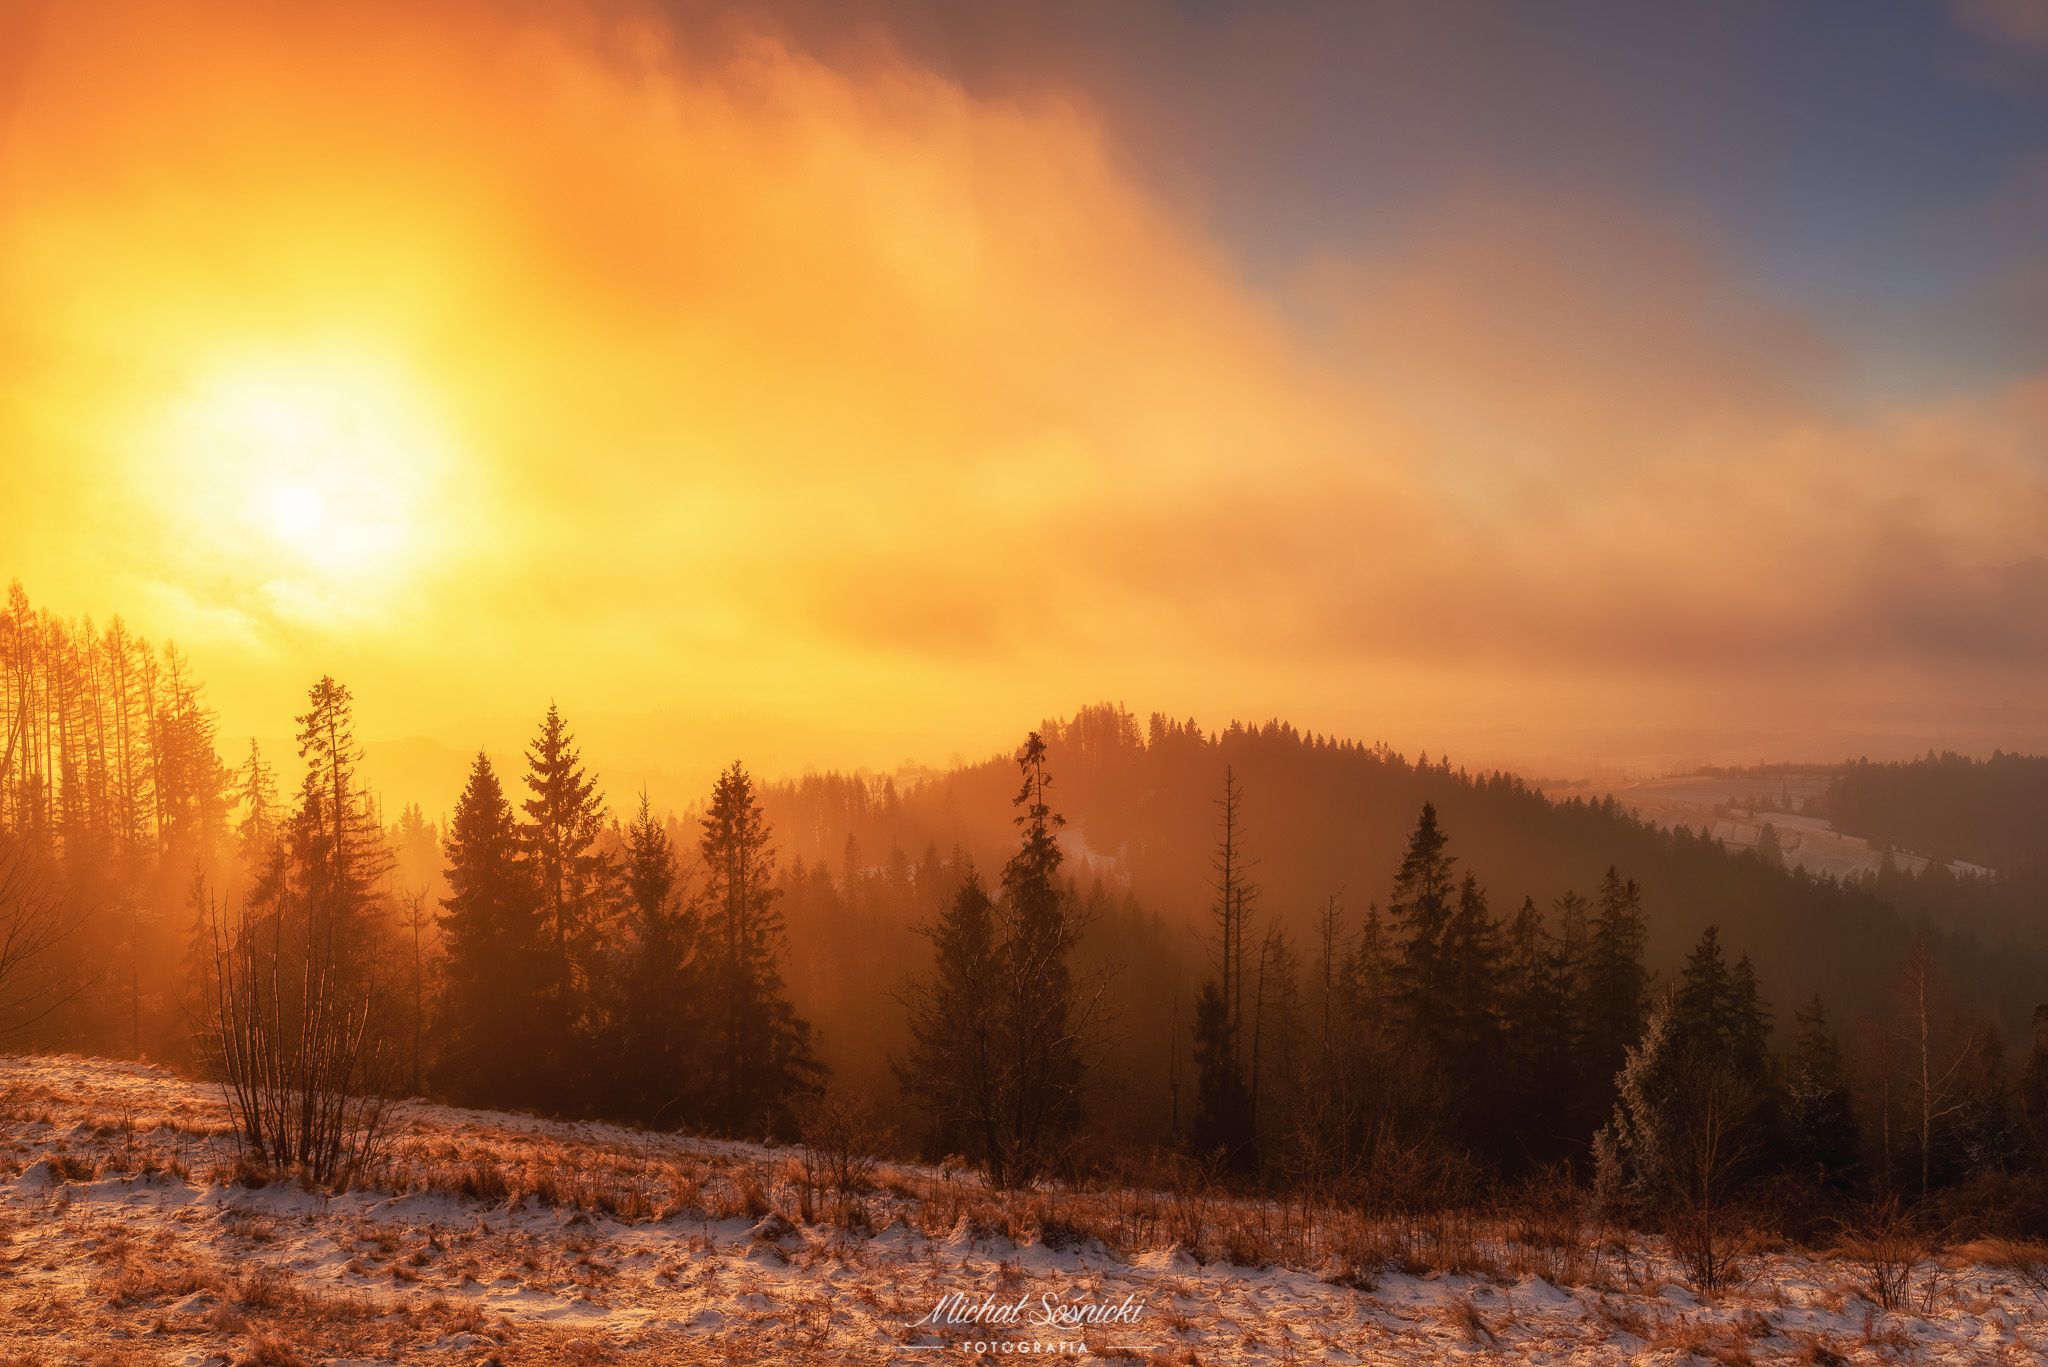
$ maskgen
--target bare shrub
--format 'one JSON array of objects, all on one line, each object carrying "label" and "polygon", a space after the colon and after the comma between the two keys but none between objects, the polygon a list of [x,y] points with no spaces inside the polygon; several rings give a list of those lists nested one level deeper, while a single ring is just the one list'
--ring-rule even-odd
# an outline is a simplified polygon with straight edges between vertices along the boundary
[{"label": "bare shrub", "polygon": [[1380,1274],[1395,1261],[1395,1254],[1379,1222],[1354,1216],[1335,1221],[1327,1237],[1331,1267],[1325,1278],[1331,1283],[1368,1291],[1377,1285]]},{"label": "bare shrub", "polygon": [[1210,1170],[1192,1160],[1175,1156],[1167,1166],[1167,1227],[1172,1240],[1195,1256],[1201,1256],[1208,1219],[1208,1194],[1213,1184]]},{"label": "bare shrub", "polygon": [[1599,1235],[1592,1218],[1591,1198],[1580,1189],[1569,1164],[1561,1162],[1536,1174],[1502,1210],[1501,1221],[1507,1245],[1510,1270],[1536,1275],[1558,1286],[1579,1284],[1591,1278],[1598,1256]]},{"label": "bare shrub", "polygon": [[236,1121],[238,1140],[256,1159],[324,1187],[345,1188],[382,1154],[389,1102],[375,1090],[385,1065],[382,1031],[373,1029],[375,990],[366,973],[351,963],[342,917],[278,905],[262,917],[228,928],[215,905],[209,905],[215,998],[209,1034],[215,1062]]},{"label": "bare shrub", "polygon": [[1500,1264],[1481,1240],[1481,1213],[1477,1208],[1464,1204],[1423,1207],[1392,1223],[1395,1266],[1412,1275],[1438,1272],[1492,1276],[1501,1272]]},{"label": "bare shrub", "polygon": [[1858,1269],[1860,1287],[1881,1307],[1891,1311],[1904,1305],[1914,1279],[1929,1262],[1934,1249],[1922,1221],[1894,1195],[1872,1203],[1860,1218],[1844,1225],[1837,1247],[1838,1254]]},{"label": "bare shrub", "polygon": [[873,1189],[875,1170],[890,1139],[890,1129],[881,1121],[870,1100],[835,1092],[812,1100],[800,1114],[800,1135],[803,1146],[799,1159],[800,1197],[805,1218],[810,1219],[815,1192],[824,1191],[834,1194],[842,1221],[854,1199]]},{"label": "bare shrub", "polygon": [[1667,1235],[1674,1259],[1678,1262],[1694,1290],[1703,1295],[1713,1295],[1733,1287],[1742,1277],[1742,1254],[1747,1250],[1741,1231],[1727,1211],[1704,1202],[1682,1204],[1667,1217]]}]

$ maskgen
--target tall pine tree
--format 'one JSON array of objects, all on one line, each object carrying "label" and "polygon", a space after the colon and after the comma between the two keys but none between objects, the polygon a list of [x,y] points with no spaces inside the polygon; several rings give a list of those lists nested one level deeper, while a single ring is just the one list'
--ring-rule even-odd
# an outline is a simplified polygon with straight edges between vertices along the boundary
[{"label": "tall pine tree", "polygon": [[748,772],[736,761],[716,782],[702,825],[700,853],[705,875],[704,978],[709,1024],[706,1064],[707,1117],[715,1127],[736,1135],[785,1134],[793,1130],[795,1102],[818,1088],[824,1071],[813,1056],[808,1024],[797,1015],[784,990],[780,967],[784,927],[776,904],[775,856],[767,823]]},{"label": "tall pine tree", "polygon": [[1599,892],[1588,945],[1581,1031],[1589,1076],[1595,1081],[1590,1103],[1596,1115],[1607,1110],[1613,1097],[1612,1082],[1627,1053],[1644,1034],[1649,1005],[1649,977],[1643,962],[1646,931],[1639,889],[1634,880],[1625,880],[1610,865]]},{"label": "tall pine tree", "polygon": [[608,1016],[611,1025],[608,1056],[612,1078],[610,1105],[618,1114],[651,1126],[672,1126],[694,1115],[701,1107],[698,1082],[703,1012],[698,907],[682,895],[680,870],[671,837],[643,791],[634,819],[625,830],[625,937],[614,959]]},{"label": "tall pine tree", "polygon": [[1856,1165],[1858,1130],[1840,1044],[1830,1025],[1825,1003],[1817,996],[1797,1013],[1798,1037],[1787,1069],[1785,1125],[1786,1163],[1789,1171],[1825,1187],[1842,1187],[1852,1178]]},{"label": "tall pine tree", "polygon": [[309,710],[299,716],[298,753],[307,766],[291,834],[294,871],[302,910],[323,931],[346,939],[364,933],[366,917],[389,862],[382,831],[359,779],[362,752],[354,734],[351,690],[325,675],[309,692]]},{"label": "tall pine tree", "polygon": [[959,1153],[987,1173],[995,1171],[1005,1150],[1004,1133],[1008,1115],[1004,1001],[1009,989],[995,906],[978,876],[969,870],[935,922],[919,929],[932,944],[934,955],[931,975],[907,989],[912,1044],[907,1058],[896,1066],[897,1077],[926,1120],[929,1140],[943,1152]]},{"label": "tall pine tree", "polygon": [[604,806],[593,777],[585,772],[569,731],[557,707],[551,704],[528,754],[527,789],[520,838],[540,922],[541,989],[533,1008],[543,1021],[548,1045],[543,1075],[551,1081],[550,1105],[569,1110],[579,1093],[577,1059],[586,1053],[595,1026],[591,972],[603,916],[611,901],[617,871],[599,841],[604,828]]},{"label": "tall pine tree", "polygon": [[1065,820],[1050,806],[1045,740],[1033,731],[1016,757],[1022,781],[1014,803],[1021,844],[1003,868],[1001,901],[1008,976],[1007,1065],[1012,1074],[1004,1153],[998,1180],[1010,1183],[1031,1181],[1051,1162],[1058,1147],[1068,1139],[1080,1115],[1083,1063],[1080,1033],[1084,1025],[1070,960],[1081,930],[1067,890],[1058,879],[1063,856],[1055,835]]},{"label": "tall pine tree", "polygon": [[1446,951],[1446,939],[1455,910],[1454,858],[1447,854],[1447,837],[1439,826],[1434,804],[1425,803],[1397,874],[1389,911],[1395,937],[1394,988],[1399,1011],[1415,1042],[1441,1061],[1450,1032],[1453,994]]},{"label": "tall pine tree", "polygon": [[549,986],[536,897],[512,808],[486,755],[479,751],[455,810],[445,844],[447,894],[439,920],[445,957],[445,988],[438,1003],[435,1027],[437,1054],[432,1076],[439,1092],[465,1104],[496,1107],[535,1106],[550,1100],[553,1090],[537,1071],[558,1054],[558,1042],[542,1033],[546,1022],[535,1006]]}]

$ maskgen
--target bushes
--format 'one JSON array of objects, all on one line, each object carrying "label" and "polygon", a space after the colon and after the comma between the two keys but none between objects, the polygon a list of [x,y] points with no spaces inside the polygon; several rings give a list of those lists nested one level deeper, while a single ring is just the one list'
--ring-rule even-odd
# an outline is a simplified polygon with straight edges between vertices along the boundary
[{"label": "bushes", "polygon": [[378,1091],[384,1059],[373,985],[349,960],[347,931],[339,916],[281,905],[264,918],[227,930],[214,921],[214,1006],[209,1039],[241,1143],[257,1162],[293,1172],[322,1187],[344,1188],[358,1178],[383,1151],[390,1104]]},{"label": "bushes", "polygon": [[881,1154],[890,1143],[893,1135],[869,1100],[835,1092],[806,1102],[799,1114],[800,1134],[804,1148],[800,1162],[808,1202],[810,1192],[824,1188],[844,1199],[870,1191]]},{"label": "bushes", "polygon": [[1845,1223],[1837,1247],[1838,1254],[1858,1269],[1860,1285],[1873,1301],[1888,1311],[1904,1306],[1916,1276],[1930,1263],[1934,1249],[1922,1218],[1893,1195],[1872,1203],[1858,1220]]}]

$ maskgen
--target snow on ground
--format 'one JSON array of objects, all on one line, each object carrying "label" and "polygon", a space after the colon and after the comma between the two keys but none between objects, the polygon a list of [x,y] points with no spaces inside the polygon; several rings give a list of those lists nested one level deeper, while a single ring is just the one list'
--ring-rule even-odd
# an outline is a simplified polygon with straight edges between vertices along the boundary
[{"label": "snow on ground", "polygon": [[[1171,1228],[1245,1231],[1274,1218],[1275,1208],[1219,1201],[1192,1227],[1184,1196],[1146,1192],[1040,1194],[1007,1203],[959,1174],[908,1166],[882,1168],[873,1191],[844,1201],[818,1193],[805,1223],[798,1151],[412,1104],[399,1122],[393,1154],[369,1188],[331,1196],[276,1182],[252,1186],[215,1091],[146,1066],[90,1058],[0,1058],[0,1363],[361,1363],[926,1363],[1092,1355],[1154,1363],[1404,1363],[1464,1360],[1543,1364],[1811,1362],[2041,1363],[2048,1360],[2048,1300],[2023,1272],[1946,1259],[1911,1311],[1883,1312],[1863,1296],[1852,1264],[1792,1250],[1754,1255],[1740,1290],[1705,1302],[1688,1292],[1654,1247],[1615,1246],[1552,1282],[1504,1257],[1485,1275],[1371,1268],[1297,1238],[1290,1266],[1244,1267],[1168,1238]],[[923,1320],[955,1292],[960,1306],[1023,1307],[1016,1325],[934,1325]],[[1073,1327],[1044,1324],[1049,1307],[1079,1317],[1121,1308],[1118,1319]],[[1119,1253],[1087,1234],[1115,1228]]]},{"label": "snow on ground", "polygon": [[[1827,773],[1765,774],[1686,774],[1623,782],[1592,782],[1543,785],[1544,795],[1554,801],[1615,799],[1638,818],[1668,829],[1684,826],[1707,831],[1731,850],[1755,848],[1766,823],[1775,828],[1786,867],[1803,866],[1811,872],[1845,878],[1878,871],[1884,851],[1860,837],[1838,831],[1822,816],[1770,809],[1773,803],[1795,808],[1825,796],[1831,778]],[[1926,856],[1895,849],[1894,862],[1909,872],[1918,872],[1929,862]],[[1945,866],[1959,875],[1983,875],[1990,870],[1958,861]]]}]

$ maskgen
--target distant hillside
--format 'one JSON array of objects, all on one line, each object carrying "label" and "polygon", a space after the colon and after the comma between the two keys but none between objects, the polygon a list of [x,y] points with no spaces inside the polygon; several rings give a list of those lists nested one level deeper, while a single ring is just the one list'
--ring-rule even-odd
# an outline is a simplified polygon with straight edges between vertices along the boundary
[{"label": "distant hillside", "polygon": [[1996,754],[1982,762],[1950,752],[1908,762],[1876,763],[1864,760],[1840,768],[1825,795],[1826,811],[1835,826],[1876,844],[1920,851],[1942,860],[1960,860],[2017,875],[2039,872],[2048,862],[2048,757]]},{"label": "distant hillside", "polygon": [[[1881,1011],[1916,934],[1925,928],[1963,1003],[1996,1018],[2014,1037],[2048,993],[2048,955],[2033,941],[1992,950],[1943,911],[1960,903],[1954,880],[1944,875],[1924,888],[1911,873],[1893,872],[1882,896],[1874,886],[1794,873],[1755,850],[1730,851],[1704,833],[1658,830],[1612,801],[1553,803],[1510,774],[1468,774],[1443,756],[1407,758],[1383,747],[1301,733],[1282,721],[1206,734],[1195,725],[1099,705],[1048,726],[1057,804],[1069,819],[1068,845],[1077,874],[1131,900],[1170,932],[1143,946],[1145,955],[1177,957],[1183,984],[1198,976],[1218,797],[1228,765],[1242,787],[1245,840],[1257,862],[1258,908],[1309,946],[1315,911],[1334,893],[1354,921],[1370,901],[1383,901],[1420,806],[1436,803],[1454,855],[1485,884],[1496,916],[1509,914],[1526,893],[1545,905],[1568,889],[1590,894],[1610,864],[1641,883],[1650,924],[1649,959],[1654,969],[1672,971],[1706,925],[1719,924],[1725,946],[1751,954],[1780,1021],[1816,992],[1853,1016]],[[1009,847],[1014,766],[997,756],[908,788],[838,776],[813,776],[771,791],[769,808],[785,855],[838,870],[849,861],[880,870],[894,849],[899,863],[958,848],[986,872],[998,868]]]}]

